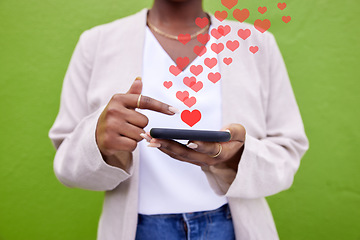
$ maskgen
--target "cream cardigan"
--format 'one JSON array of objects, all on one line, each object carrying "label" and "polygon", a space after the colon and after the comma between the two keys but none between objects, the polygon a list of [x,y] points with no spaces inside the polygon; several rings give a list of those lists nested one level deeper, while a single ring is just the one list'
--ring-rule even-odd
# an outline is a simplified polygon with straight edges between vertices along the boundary
[{"label": "cream cardigan", "polygon": [[[236,176],[230,170],[220,168],[203,168],[212,187],[219,194],[225,194],[228,199],[235,227],[236,239],[249,240],[258,239],[269,240],[278,238],[271,212],[264,197],[277,193],[290,187],[302,156],[309,146],[304,132],[303,125],[288,77],[284,63],[273,36],[269,33],[259,33],[252,25],[230,21],[219,22],[212,16],[214,26],[228,24],[232,30],[226,37],[220,38],[220,42],[237,39],[241,46],[233,53],[225,50],[219,54],[219,59],[230,56],[234,59],[230,67],[220,62],[222,97],[222,113],[223,123],[242,123],[247,131],[245,146]],[[130,158],[132,163],[126,171],[106,164],[102,158],[95,141],[95,130],[98,117],[113,94],[126,92],[136,76],[141,76],[144,39],[147,9],[144,9],[137,14],[85,31],[80,38],[73,55],[64,81],[59,114],[49,134],[57,151],[54,162],[55,174],[62,183],[68,186],[106,192],[98,233],[98,240],[131,240],[135,238],[137,215],[139,153],[137,149],[131,154],[120,156]],[[237,34],[239,28],[249,28],[253,34],[244,41]],[[250,46],[259,46],[259,51],[255,54],[249,52]]]}]

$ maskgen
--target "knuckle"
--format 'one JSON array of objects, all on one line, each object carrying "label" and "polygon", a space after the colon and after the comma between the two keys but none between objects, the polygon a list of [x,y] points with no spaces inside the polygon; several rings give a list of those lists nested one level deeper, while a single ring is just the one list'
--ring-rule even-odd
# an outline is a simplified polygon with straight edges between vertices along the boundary
[{"label": "knuckle", "polygon": [[113,101],[122,102],[124,94],[119,94],[121,93],[117,94],[114,94],[112,97],[111,101]]},{"label": "knuckle", "polygon": [[187,151],[180,151],[182,152],[178,153],[178,156],[182,158],[187,159],[189,158],[189,152]]},{"label": "knuckle", "polygon": [[152,103],[152,99],[150,97],[146,96],[142,96],[141,101],[141,106],[142,108],[146,108],[150,107]]}]

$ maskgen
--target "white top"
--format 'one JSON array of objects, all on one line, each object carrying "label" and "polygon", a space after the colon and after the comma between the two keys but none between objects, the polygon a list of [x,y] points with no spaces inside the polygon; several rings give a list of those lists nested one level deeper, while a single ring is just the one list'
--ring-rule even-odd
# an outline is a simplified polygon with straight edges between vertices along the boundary
[{"label": "white top", "polygon": [[[170,116],[147,110],[141,110],[149,119],[149,123],[145,130],[149,131],[154,127],[219,130],[222,126],[221,119],[221,87],[220,82],[212,83],[207,77],[210,72],[219,72],[218,65],[210,69],[204,65],[204,58],[217,58],[217,54],[209,49],[205,54],[197,58],[176,77],[168,70],[171,65],[176,65],[159,43],[150,30],[146,27],[143,61],[143,89],[142,94],[161,101],[176,107],[182,111],[187,110],[192,111],[196,109],[201,112],[201,120],[191,127],[182,120],[180,114]],[[179,161],[174,159],[155,148],[149,148],[146,141],[139,142],[140,158],[139,212],[139,213],[148,214],[178,213],[211,210],[218,208],[227,202],[226,197],[217,195],[210,186],[204,173],[199,166]],[[195,77],[197,83],[201,82],[204,86],[196,92],[182,81],[186,77]],[[196,102],[183,102],[176,97],[178,91],[184,93],[189,92],[188,98],[196,97]],[[203,71],[197,76],[190,72],[190,66],[203,66]],[[168,89],[164,85],[164,81],[173,83]],[[207,46],[215,41],[211,39],[207,44]]]}]

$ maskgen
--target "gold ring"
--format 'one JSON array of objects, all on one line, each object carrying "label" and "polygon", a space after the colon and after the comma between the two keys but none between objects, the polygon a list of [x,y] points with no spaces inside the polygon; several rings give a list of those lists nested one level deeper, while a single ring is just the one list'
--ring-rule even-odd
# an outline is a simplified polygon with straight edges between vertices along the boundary
[{"label": "gold ring", "polygon": [[140,94],[137,101],[137,108],[140,108],[140,103],[142,95]]},{"label": "gold ring", "polygon": [[218,153],[217,153],[214,155],[209,157],[215,158],[219,156],[221,154],[222,150],[222,146],[219,142],[219,149]]}]

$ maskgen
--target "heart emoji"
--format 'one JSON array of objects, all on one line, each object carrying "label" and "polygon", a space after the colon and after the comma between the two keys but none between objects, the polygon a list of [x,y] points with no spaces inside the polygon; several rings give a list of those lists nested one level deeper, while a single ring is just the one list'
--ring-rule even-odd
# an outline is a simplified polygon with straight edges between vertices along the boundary
[{"label": "heart emoji", "polygon": [[193,126],[200,121],[201,117],[201,114],[199,110],[193,110],[191,113],[189,110],[185,110],[181,113],[181,117],[182,121],[191,127]]},{"label": "heart emoji", "polygon": [[189,107],[190,109],[194,104],[195,106],[196,101],[196,98],[194,97],[189,97],[191,98],[187,98],[183,101],[185,105]]},{"label": "heart emoji", "polygon": [[221,77],[221,74],[218,72],[214,73],[210,73],[208,74],[208,78],[211,82],[215,83],[219,81]]},{"label": "heart emoji", "polygon": [[263,6],[265,7],[260,7],[258,8],[258,12],[261,12],[259,13],[263,14],[267,11],[267,7]]},{"label": "heart emoji", "polygon": [[203,71],[203,67],[200,65],[194,66],[196,65],[192,65],[190,68],[190,72],[194,74],[196,76],[197,76]]},{"label": "heart emoji", "polygon": [[176,60],[177,67],[181,69],[182,70],[184,70],[189,63],[189,58],[187,57],[178,57]]},{"label": "heart emoji", "polygon": [[239,22],[243,22],[249,17],[250,13],[248,9],[244,9],[240,10],[241,9],[235,9],[233,12],[233,17],[239,21]]},{"label": "heart emoji", "polygon": [[212,36],[218,40],[219,38],[223,36],[218,30],[219,29],[213,28],[215,29],[212,29],[210,33],[211,33]]},{"label": "heart emoji", "polygon": [[164,81],[163,83],[164,87],[166,87],[168,89],[174,84],[170,81]]},{"label": "heart emoji", "polygon": [[231,27],[229,25],[225,25],[225,26],[220,25],[218,28],[218,32],[223,36],[225,36],[231,31]]},{"label": "heart emoji", "polygon": [[194,53],[200,57],[206,53],[206,51],[207,51],[205,46],[195,46],[193,52],[194,50]]},{"label": "heart emoji", "polygon": [[230,65],[232,62],[232,58],[230,57],[228,58],[224,58],[223,61],[226,65]]},{"label": "heart emoji", "polygon": [[283,22],[286,23],[290,22],[291,18],[290,16],[283,16],[282,19]]},{"label": "heart emoji", "polygon": [[193,84],[192,84],[190,88],[196,92],[197,92],[203,88],[203,83],[200,81],[197,82]]},{"label": "heart emoji", "polygon": [[215,11],[214,15],[220,22],[227,18],[228,14],[226,11],[221,11],[221,12],[219,11]]},{"label": "heart emoji", "polygon": [[200,34],[197,36],[197,40],[204,45],[210,40],[210,35],[208,34]]},{"label": "heart emoji", "polygon": [[238,2],[238,0],[221,0],[222,5],[229,9],[233,8]]},{"label": "heart emoji", "polygon": [[211,69],[217,64],[217,59],[215,58],[207,58],[204,60],[204,64]]},{"label": "heart emoji", "polygon": [[191,35],[189,34],[179,34],[178,37],[178,41],[179,41],[185,45],[191,40]]},{"label": "heart emoji", "polygon": [[283,3],[278,3],[277,5],[280,10],[284,10],[286,7],[287,6],[285,2]]},{"label": "heart emoji", "polygon": [[203,18],[198,17],[197,19],[196,17],[195,24],[201,28],[202,28],[206,27],[209,23],[209,19],[207,17],[203,17]]},{"label": "heart emoji", "polygon": [[196,78],[194,77],[184,77],[183,82],[185,85],[191,88],[192,85],[196,83]]},{"label": "heart emoji", "polygon": [[174,65],[171,65],[169,68],[170,73],[171,73],[175,76],[179,75],[182,71],[181,69]]},{"label": "heart emoji", "polygon": [[251,33],[250,29],[239,29],[238,32],[238,36],[244,40],[246,40],[251,34]]},{"label": "heart emoji", "polygon": [[186,91],[183,92],[179,91],[176,93],[176,97],[182,102],[187,98],[189,97],[189,93]]},{"label": "heart emoji", "polygon": [[251,51],[254,55],[257,51],[258,52],[259,49],[258,46],[251,46],[249,47],[250,53]]},{"label": "heart emoji", "polygon": [[224,45],[221,43],[215,44],[217,43],[213,43],[211,46],[211,48],[214,52],[218,54],[224,49]]},{"label": "heart emoji", "polygon": [[239,42],[236,40],[232,41],[228,40],[230,41],[227,41],[226,46],[228,49],[234,52],[239,46]]},{"label": "heart emoji", "polygon": [[255,19],[254,26],[255,28],[262,33],[263,33],[270,28],[271,24],[270,20],[266,19],[262,20],[258,19],[256,21]]}]

